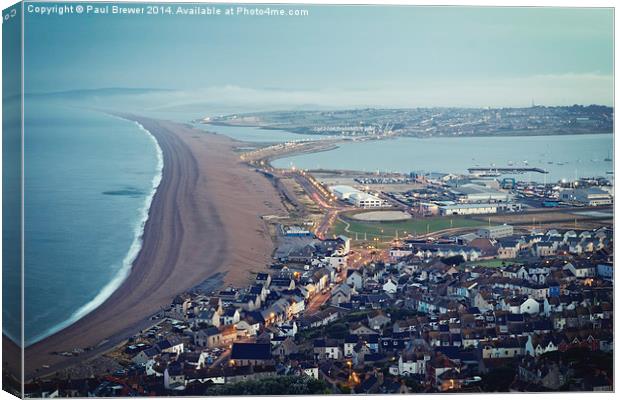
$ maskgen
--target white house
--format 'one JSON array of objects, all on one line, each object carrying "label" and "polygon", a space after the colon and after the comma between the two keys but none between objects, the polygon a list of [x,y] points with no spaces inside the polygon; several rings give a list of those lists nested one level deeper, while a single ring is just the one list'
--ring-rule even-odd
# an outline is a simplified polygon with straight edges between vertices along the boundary
[{"label": "white house", "polygon": [[556,351],[558,350],[558,346],[551,340],[550,340],[545,343],[546,342],[541,342],[537,344],[537,345],[534,349],[536,357],[537,356],[539,356],[545,353],[550,352]]},{"label": "white house", "polygon": [[340,255],[335,253],[330,256],[326,257],[325,258],[327,262],[328,262],[331,267],[338,270],[345,267],[347,263],[348,256],[346,254],[344,255]]},{"label": "white house", "polygon": [[575,266],[574,264],[569,262],[563,267],[570,271],[574,276],[578,278],[582,278],[593,277],[595,274],[595,266],[591,265],[583,264]]},{"label": "white house", "polygon": [[496,358],[513,358],[519,356],[524,355],[526,347],[527,339],[523,338],[508,338],[506,339],[481,341],[479,344],[482,349],[482,355],[483,359]]},{"label": "white house", "polygon": [[221,320],[223,325],[230,325],[238,323],[240,320],[240,314],[238,309],[234,308],[230,308],[226,310],[225,310],[223,315],[221,316]]},{"label": "white house", "polygon": [[407,354],[403,355],[401,354],[398,361],[398,371],[399,375],[405,375],[422,374],[426,373],[426,361],[425,357],[418,357],[413,354]]},{"label": "white house", "polygon": [[361,273],[357,270],[349,270],[347,271],[348,277],[347,275],[346,283],[357,290],[361,290],[363,287],[363,277]]},{"label": "white house", "polygon": [[164,374],[164,388],[171,390],[185,390],[185,375],[181,366],[179,362],[173,362],[165,369]]},{"label": "white house", "polygon": [[335,288],[332,292],[330,300],[331,304],[338,305],[342,303],[346,303],[350,301],[352,293],[351,287],[343,283]]},{"label": "white house", "polygon": [[156,364],[157,366],[157,361],[153,360],[155,359],[149,359],[145,364],[145,372],[147,376],[153,376],[151,375],[158,376],[163,376],[163,373],[159,372],[155,369]]},{"label": "white house", "polygon": [[342,352],[336,341],[326,341],[323,347],[315,348],[315,353],[318,349],[319,358],[330,359],[338,360],[342,358]]},{"label": "white house", "polygon": [[539,302],[532,298],[529,298],[523,302],[519,307],[519,313],[524,314],[526,313],[532,315],[538,314],[540,311],[540,306]]},{"label": "white house", "polygon": [[394,261],[410,255],[414,252],[410,249],[404,248],[391,248],[389,252],[390,259]]},{"label": "white house", "polygon": [[246,336],[256,336],[260,328],[260,323],[256,322],[252,320],[241,320],[236,324],[236,328],[238,332],[245,332]]},{"label": "white house", "polygon": [[358,339],[357,335],[350,335],[345,339],[343,349],[344,357],[352,357],[354,349],[354,348],[358,343]]},{"label": "white house", "polygon": [[398,284],[391,278],[384,283],[382,287],[385,292],[390,293],[392,294],[397,292]]},{"label": "white house", "polygon": [[308,365],[304,365],[303,367],[302,365],[303,372],[307,375],[315,379],[319,379],[319,370],[317,366]]}]

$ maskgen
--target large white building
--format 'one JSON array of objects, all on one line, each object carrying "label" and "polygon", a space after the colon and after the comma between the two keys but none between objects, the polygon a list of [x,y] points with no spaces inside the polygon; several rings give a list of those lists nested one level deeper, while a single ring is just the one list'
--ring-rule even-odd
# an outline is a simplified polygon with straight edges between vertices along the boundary
[{"label": "large white building", "polygon": [[452,194],[457,198],[459,202],[467,203],[492,202],[510,202],[513,196],[509,193],[504,191],[496,190],[492,188],[476,184],[468,183],[470,184],[464,184],[453,189],[451,189]]},{"label": "large white building", "polygon": [[479,229],[477,233],[479,237],[490,239],[494,239],[506,237],[513,235],[514,231],[513,227],[510,225],[499,225],[497,226],[492,226],[486,227]]},{"label": "large white building", "polygon": [[377,208],[386,206],[387,204],[385,201],[375,196],[363,192],[359,192],[351,195],[349,201],[357,207],[362,208]]},{"label": "large white building", "polygon": [[329,188],[338,199],[347,201],[359,208],[376,208],[385,207],[390,204],[378,197],[346,185],[336,185]]},{"label": "large white building", "polygon": [[360,191],[350,186],[346,185],[336,185],[329,188],[336,197],[341,200],[348,200],[351,195]]},{"label": "large white building", "polygon": [[590,206],[612,205],[613,199],[612,195],[608,192],[599,188],[591,187],[592,188],[574,189],[561,190],[560,195],[560,200],[572,203],[578,203]]},{"label": "large white building", "polygon": [[457,204],[440,206],[439,211],[441,215],[460,215],[483,214],[492,214],[497,213],[498,209],[497,204],[492,204],[487,203],[483,204]]}]

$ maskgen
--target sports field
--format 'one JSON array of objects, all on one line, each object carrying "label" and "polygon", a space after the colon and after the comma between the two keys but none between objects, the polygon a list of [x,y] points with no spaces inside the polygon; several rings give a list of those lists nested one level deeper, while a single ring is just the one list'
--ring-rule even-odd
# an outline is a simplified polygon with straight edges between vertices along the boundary
[{"label": "sports field", "polygon": [[335,235],[344,235],[349,237],[353,240],[362,241],[371,241],[376,240],[383,241],[387,241],[409,235],[422,235],[452,228],[465,228],[469,227],[473,228],[487,225],[484,222],[468,219],[464,217],[446,217],[414,218],[404,221],[396,221],[392,222],[386,221],[379,222],[359,221],[351,219],[345,215],[335,222],[332,228],[331,233]]},{"label": "sports field", "polygon": [[520,264],[520,261],[515,259],[492,259],[490,260],[480,260],[468,262],[467,265],[484,267],[493,268],[501,268],[513,264]]}]

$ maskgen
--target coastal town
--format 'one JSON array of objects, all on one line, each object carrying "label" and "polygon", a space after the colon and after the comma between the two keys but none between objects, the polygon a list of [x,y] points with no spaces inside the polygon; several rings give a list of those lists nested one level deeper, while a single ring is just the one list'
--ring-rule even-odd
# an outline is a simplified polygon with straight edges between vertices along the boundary
[{"label": "coastal town", "polygon": [[[542,184],[480,170],[461,175],[417,171],[409,174],[378,174],[350,171],[276,169],[269,162],[291,151],[290,146],[279,145],[241,152],[240,160],[271,181],[287,211],[286,215],[260,215],[272,236],[275,248],[270,265],[256,265],[245,285],[210,286],[201,284],[176,296],[169,305],[150,317],[150,324],[103,353],[61,369],[39,368],[38,376],[24,386],[27,397],[183,395],[300,394],[367,394],[388,393],[596,391],[613,391],[613,188],[606,177],[581,178],[576,181]],[[85,351],[75,348],[56,355],[69,361]]]},{"label": "coastal town", "polygon": [[2,246],[2,391],[17,398],[163,398],[339,396],[450,396],[613,395],[616,389],[614,248],[615,198],[616,10],[611,0],[582,5],[559,1],[530,4],[484,4],[402,1],[397,4],[347,2],[239,4],[201,0],[193,3],[37,2],[12,0],[3,9]]},{"label": "coastal town", "polygon": [[427,108],[403,109],[380,109],[374,108],[320,111],[290,111],[224,115],[208,117],[208,123],[235,126],[258,126],[269,129],[280,129],[300,133],[326,136],[341,135],[352,137],[366,136],[371,134],[397,136],[436,137],[530,135],[576,134],[601,132],[608,133],[613,130],[613,108],[595,105],[585,106],[580,105],[557,107],[540,106],[532,102],[532,107],[514,108]]}]

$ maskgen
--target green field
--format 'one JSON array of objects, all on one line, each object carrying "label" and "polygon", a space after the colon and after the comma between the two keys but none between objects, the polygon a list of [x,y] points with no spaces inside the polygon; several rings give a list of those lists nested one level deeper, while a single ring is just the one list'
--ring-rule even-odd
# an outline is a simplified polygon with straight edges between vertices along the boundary
[{"label": "green field", "polygon": [[493,259],[489,260],[483,260],[468,262],[467,265],[494,268],[499,268],[504,266],[515,265],[523,265],[527,263],[527,260],[521,259]]},{"label": "green field", "polygon": [[388,241],[394,239],[397,233],[399,238],[410,234],[417,235],[425,234],[451,228],[461,228],[486,226],[485,222],[464,218],[466,217],[448,217],[414,218],[406,221],[388,222],[372,222],[360,221],[348,219],[344,216],[343,218],[336,221],[332,228],[331,233],[335,235],[344,235],[349,237],[355,241],[357,232],[357,241],[372,241],[376,238],[380,241]]},{"label": "green field", "polygon": [[499,268],[506,265],[510,265],[515,263],[515,260],[510,260],[502,259],[504,260],[496,259],[491,259],[493,260],[488,260],[476,261],[468,262],[467,265],[484,267],[493,268]]}]

